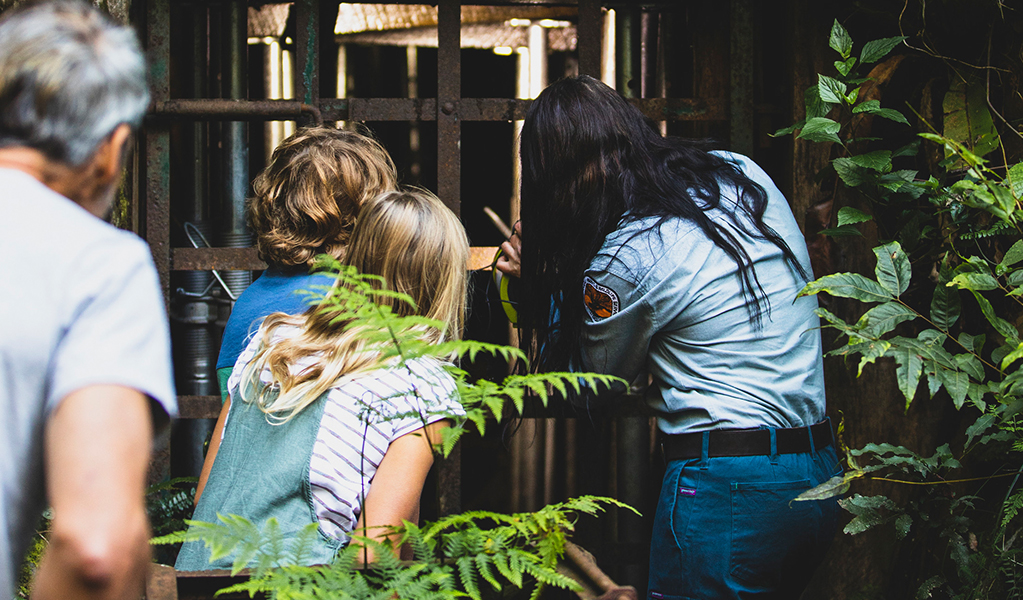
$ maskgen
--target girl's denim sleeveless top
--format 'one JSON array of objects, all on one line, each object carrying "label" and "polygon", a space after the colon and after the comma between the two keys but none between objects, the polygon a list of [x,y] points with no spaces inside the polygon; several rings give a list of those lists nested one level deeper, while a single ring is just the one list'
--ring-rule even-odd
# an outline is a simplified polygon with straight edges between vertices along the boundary
[{"label": "girl's denim sleeveless top", "polygon": [[[192,520],[218,523],[217,515],[241,515],[260,528],[271,517],[276,518],[285,537],[292,538],[306,525],[317,522],[310,486],[310,459],[327,398],[321,397],[287,422],[279,425],[268,424],[265,414],[256,406],[239,400],[232,402],[222,441],[206,486]],[[210,553],[204,542],[184,542],[175,565],[178,571],[190,571],[232,568],[233,555],[210,562]],[[347,540],[337,539],[326,536],[321,529],[311,546],[303,550],[308,565],[330,563]]]}]

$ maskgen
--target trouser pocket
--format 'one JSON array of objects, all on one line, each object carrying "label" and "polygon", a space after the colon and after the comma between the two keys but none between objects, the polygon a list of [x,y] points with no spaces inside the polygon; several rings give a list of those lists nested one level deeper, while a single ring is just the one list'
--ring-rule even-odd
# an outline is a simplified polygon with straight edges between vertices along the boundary
[{"label": "trouser pocket", "polygon": [[[795,580],[807,579],[820,558],[813,555],[823,514],[817,502],[794,501],[795,497],[812,487],[809,478],[795,481],[743,483],[739,482],[731,484],[732,522],[733,526],[730,559],[730,574],[751,589],[782,589]],[[805,576],[798,574],[794,570],[803,572]]]}]

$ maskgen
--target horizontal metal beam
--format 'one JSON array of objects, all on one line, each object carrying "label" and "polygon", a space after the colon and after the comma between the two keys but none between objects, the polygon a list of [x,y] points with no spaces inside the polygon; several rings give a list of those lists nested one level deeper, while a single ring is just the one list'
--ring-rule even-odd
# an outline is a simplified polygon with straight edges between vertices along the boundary
[{"label": "horizontal metal beam", "polygon": [[318,123],[323,123],[319,107],[294,100],[249,100],[227,99],[178,99],[152,103],[147,117],[153,119],[171,119],[221,121],[254,121],[308,119]]},{"label": "horizontal metal beam", "polygon": [[[154,103],[147,118],[155,120],[228,121],[308,120],[318,123],[348,120],[361,121],[436,121],[437,110],[436,98],[348,98],[319,100],[318,106],[292,100],[179,99]],[[629,100],[648,117],[654,120],[681,121],[725,121],[728,117],[726,99],[649,98]],[[524,119],[532,101],[526,99],[481,98],[462,98],[458,107],[453,105],[440,107],[448,115],[458,112],[460,121],[508,121]]]},{"label": "horizontal metal beam", "polygon": [[[253,247],[247,248],[173,248],[171,256],[171,271],[246,270],[263,270],[267,268],[267,264],[258,257],[257,249]],[[493,261],[498,247],[471,247],[469,263],[467,267],[470,271],[489,267]]]},{"label": "horizontal metal beam", "polygon": [[[358,121],[435,121],[437,112],[436,98],[349,98],[341,99],[320,100],[320,109],[326,121],[353,120]],[[686,121],[727,121],[728,99],[653,98],[629,100],[647,116],[655,120]],[[453,105],[440,107],[447,115],[457,111],[461,121],[507,121],[524,119],[533,100],[527,99],[478,98],[462,98],[458,107]]]},{"label": "horizontal metal beam", "polygon": [[264,270],[267,266],[265,262],[259,259],[257,249],[253,247],[247,248],[174,248],[172,252],[171,270],[176,271],[238,270]]}]

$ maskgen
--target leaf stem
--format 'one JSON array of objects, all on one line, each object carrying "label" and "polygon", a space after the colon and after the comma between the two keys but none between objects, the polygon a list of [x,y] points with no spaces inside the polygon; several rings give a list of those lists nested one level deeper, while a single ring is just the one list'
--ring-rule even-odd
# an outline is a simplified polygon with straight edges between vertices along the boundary
[{"label": "leaf stem", "polygon": [[1018,474],[1014,472],[1012,473],[1004,473],[990,476],[937,481],[931,482],[921,482],[893,479],[882,477],[865,477],[865,479],[890,482],[899,483],[909,485],[928,486],[981,481],[985,481],[998,478],[1014,476]]}]

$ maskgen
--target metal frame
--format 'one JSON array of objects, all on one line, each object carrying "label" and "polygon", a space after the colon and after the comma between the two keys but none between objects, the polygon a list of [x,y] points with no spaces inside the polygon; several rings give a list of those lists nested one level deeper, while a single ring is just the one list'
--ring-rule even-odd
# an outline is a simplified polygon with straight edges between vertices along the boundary
[{"label": "metal frame", "polygon": [[[532,101],[507,98],[461,98],[460,0],[438,0],[438,98],[321,98],[321,67],[321,49],[333,39],[333,22],[338,0],[296,0],[295,5],[295,100],[170,99],[170,0],[145,0],[145,25],[153,101],[140,144],[139,178],[145,195],[140,228],[149,243],[167,301],[171,271],[258,270],[265,267],[253,248],[171,248],[170,126],[174,120],[219,121],[303,120],[307,122],[358,121],[433,121],[437,122],[438,195],[457,215],[460,210],[460,142],[462,121],[503,121],[523,119]],[[754,144],[753,61],[753,0],[731,0],[728,9],[731,42],[725,51],[729,75],[715,74],[714,91],[730,84],[727,97],[669,98],[633,98],[629,100],[654,121],[728,122],[733,149],[750,154]],[[624,49],[620,59],[628,63],[627,72],[642,75],[638,25],[642,13],[638,3],[597,0],[558,1],[532,0],[532,4],[578,5],[577,43],[580,72],[600,77],[603,26],[602,8],[608,6],[620,10],[634,44]],[[460,510],[460,459],[457,453],[441,464],[439,474],[439,507],[443,515]],[[182,419],[216,418],[221,408],[219,396],[183,396],[178,396]],[[651,417],[651,413],[638,397],[617,405],[615,417]],[[622,431],[632,431],[619,439],[619,461],[625,460],[622,447],[631,447],[643,432],[626,425]],[[526,418],[573,417],[538,406],[530,406]],[[475,247],[476,262],[488,263],[494,249]],[[619,465],[620,474],[635,476],[634,457]],[[513,5],[516,1],[466,0],[466,4]],[[157,459],[157,472],[168,470],[166,452]],[[617,528],[631,528],[634,524],[624,521]],[[384,0],[388,4],[420,3]],[[634,542],[631,535],[620,541]]]},{"label": "metal frame", "polygon": [[[169,99],[170,26],[169,19],[170,0],[147,0],[147,33],[153,104],[144,129],[145,236],[150,245],[165,294],[168,298],[169,272],[183,270],[253,270],[265,268],[252,249],[224,248],[170,248],[170,153],[169,122],[176,119],[213,121],[302,119],[314,122],[349,120],[395,121],[437,121],[438,133],[438,195],[457,215],[460,208],[460,133],[462,121],[504,121],[524,118],[531,100],[496,98],[460,98],[460,0],[439,0],[438,98],[320,99],[319,46],[322,19],[338,3],[325,0],[301,0],[295,3],[297,29],[296,56],[296,100]],[[733,16],[732,55],[732,83],[745,93],[729,98],[647,98],[630,100],[653,120],[678,121],[731,121],[732,138],[745,148],[752,145],[753,100],[746,101],[752,78],[752,42],[748,42],[752,28],[749,0],[732,0]],[[601,0],[578,0],[579,17],[578,34],[580,72],[599,75],[602,25]],[[181,396],[182,414],[189,418],[212,418],[213,397]],[[481,4],[515,4],[490,1]]]}]

